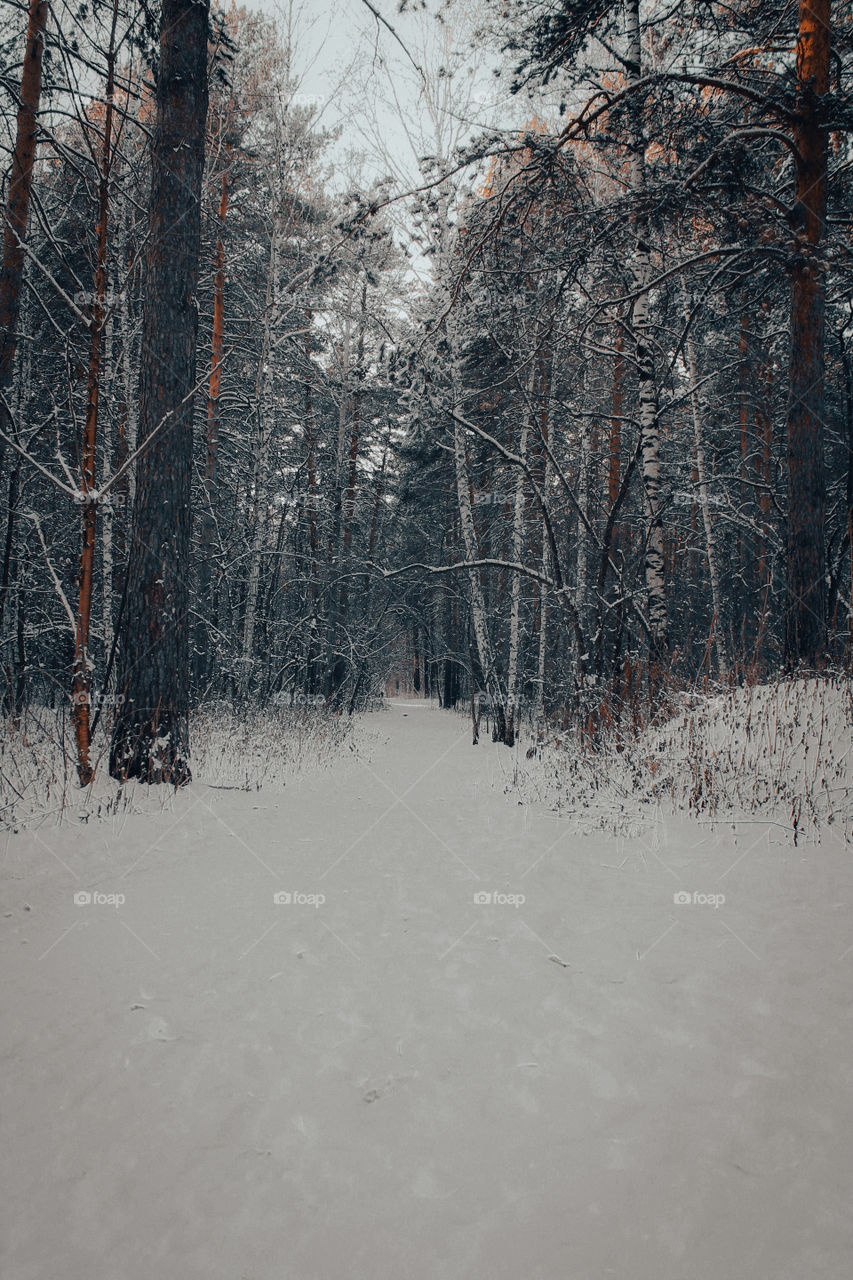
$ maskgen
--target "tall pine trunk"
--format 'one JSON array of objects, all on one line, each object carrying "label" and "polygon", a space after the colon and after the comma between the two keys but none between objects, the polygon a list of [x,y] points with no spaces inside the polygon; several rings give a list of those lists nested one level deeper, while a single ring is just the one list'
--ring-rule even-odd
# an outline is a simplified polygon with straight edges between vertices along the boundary
[{"label": "tall pine trunk", "polygon": [[816,666],[826,654],[826,553],[824,536],[826,497],[823,434],[824,388],[824,267],[821,256],[826,210],[827,136],[823,98],[829,87],[831,0],[800,0],[796,66],[798,93],[795,160],[797,237],[791,268],[791,337],[787,423],[788,484],[789,491],[785,649],[788,666]]},{"label": "tall pine trunk", "polygon": [[[209,657],[209,621],[215,625],[215,611],[216,591],[212,592],[212,560],[216,529],[215,508],[217,493],[217,474],[221,379],[224,344],[224,314],[226,271],[224,235],[230,192],[227,162],[220,176],[220,195],[218,208],[213,287],[213,318],[211,348],[211,362],[208,386],[205,463],[203,490],[203,504],[199,533],[200,542],[198,571],[199,603],[208,613],[208,617],[199,619],[196,629],[194,660],[198,681],[211,676]],[[226,156],[230,158],[230,152],[226,146]]]},{"label": "tall pine trunk", "polygon": [[2,480],[6,441],[4,437],[12,434],[13,426],[6,406],[5,395],[11,385],[15,363],[24,261],[24,245],[28,223],[37,135],[37,118],[41,93],[43,40],[49,5],[46,0],[30,0],[15,141],[4,221],[3,256],[0,272],[0,432],[0,478]]},{"label": "tall pine trunk", "polygon": [[193,428],[193,392],[196,375],[197,304],[202,180],[208,95],[207,72],[209,0],[163,0],[156,105],[143,329],[139,433],[143,448],[139,461],[128,576],[127,602],[118,689],[123,698],[114,726],[110,760],[111,776],[179,786],[189,781],[189,612],[190,492]]},{"label": "tall pine trunk", "polygon": [[83,498],[82,539],[79,578],[79,598],[76,625],[72,689],[73,717],[80,786],[87,786],[94,777],[90,759],[91,733],[91,672],[90,637],[97,529],[97,506],[93,493],[96,489],[96,465],[107,286],[107,269],[109,189],[111,175],[115,53],[115,39],[118,16],[118,0],[114,0],[110,41],[107,59],[104,129],[99,175],[96,232],[96,258],[92,301],[89,311],[90,339],[86,410],[81,465],[81,489]]}]

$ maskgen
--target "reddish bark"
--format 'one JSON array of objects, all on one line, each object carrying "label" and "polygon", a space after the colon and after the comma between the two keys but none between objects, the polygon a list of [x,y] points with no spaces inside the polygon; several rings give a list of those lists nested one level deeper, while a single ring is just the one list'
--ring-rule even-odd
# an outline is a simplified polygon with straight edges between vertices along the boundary
[{"label": "reddish bark", "polygon": [[798,109],[794,137],[797,149],[796,161],[795,242],[791,268],[791,339],[787,425],[788,480],[789,494],[785,649],[788,666],[818,666],[826,653],[826,555],[824,534],[826,497],[823,436],[824,368],[824,268],[821,259],[826,207],[827,139],[823,101],[829,86],[831,0],[800,0],[797,51]]},{"label": "reddish bark", "polygon": [[92,303],[89,309],[90,339],[86,410],[81,465],[81,486],[84,499],[82,541],[79,580],[79,597],[73,671],[72,696],[78,775],[81,787],[88,785],[94,776],[90,761],[91,729],[91,663],[89,655],[91,612],[97,530],[97,505],[88,495],[96,489],[96,462],[102,346],[107,286],[107,251],[114,91],[115,37],[118,14],[118,0],[114,0],[110,46],[107,59],[106,104],[98,193],[98,213],[96,227],[96,265]]},{"label": "reddish bark", "polygon": [[221,369],[224,340],[224,294],[226,277],[223,235],[229,200],[229,175],[227,167],[221,174],[220,199],[218,209],[218,229],[215,253],[214,300],[211,366],[208,397],[205,480],[209,489],[215,481],[219,418],[219,401],[221,382]]},{"label": "reddish bark", "polygon": [[[0,427],[6,436],[10,434],[12,425],[2,397],[11,384],[18,341],[17,330],[25,253],[24,249],[29,213],[37,138],[38,114],[42,81],[43,38],[49,6],[46,0],[30,0],[15,142],[5,215],[2,268],[0,272]],[[0,436],[0,475],[2,475],[6,441]]]}]

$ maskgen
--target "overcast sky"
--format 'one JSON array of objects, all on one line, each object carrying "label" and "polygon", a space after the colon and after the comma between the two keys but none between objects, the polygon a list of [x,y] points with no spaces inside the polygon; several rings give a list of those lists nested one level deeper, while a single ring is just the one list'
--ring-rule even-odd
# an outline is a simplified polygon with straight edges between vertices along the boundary
[{"label": "overcast sky", "polygon": [[[381,29],[361,0],[295,0],[291,8],[285,0],[247,0],[246,7],[260,9],[276,17],[285,31],[291,11],[295,53],[295,69],[299,77],[299,90],[309,98],[316,96],[322,124],[342,127],[342,136],[335,155],[351,150],[363,151],[370,169],[382,167],[379,158],[369,155],[370,147],[353,115],[353,99],[367,107],[363,91],[382,69],[373,65],[367,47],[371,38],[380,60],[393,68],[403,53],[387,30]],[[409,21],[406,15],[396,15],[396,0],[375,0],[374,5],[403,36]],[[386,139],[399,155],[407,149],[405,135],[398,121],[387,117],[383,122]],[[415,106],[408,84],[398,81],[402,104],[412,110]],[[355,57],[362,48],[365,58]]]},{"label": "overcast sky", "polygon": [[[393,35],[376,21],[362,0],[293,0],[291,24],[294,32],[295,68],[300,77],[300,92],[321,99],[321,123],[342,128],[342,137],[335,151],[336,162],[343,167],[346,153],[361,152],[364,177],[384,174],[390,167],[399,179],[416,177],[415,156],[436,151],[435,122],[423,100],[417,71]],[[495,119],[489,108],[496,91],[491,69],[500,60],[494,52],[485,53],[471,32],[483,0],[463,0],[447,9],[444,25],[426,12],[397,13],[397,0],[370,0],[395,29],[411,57],[430,74],[440,66],[455,66],[454,94],[468,100],[452,107],[441,145],[448,150]],[[247,0],[247,6],[275,15],[286,30],[289,12],[286,0]],[[516,116],[521,108],[513,102],[510,115]],[[439,6],[432,0],[431,11]]]}]

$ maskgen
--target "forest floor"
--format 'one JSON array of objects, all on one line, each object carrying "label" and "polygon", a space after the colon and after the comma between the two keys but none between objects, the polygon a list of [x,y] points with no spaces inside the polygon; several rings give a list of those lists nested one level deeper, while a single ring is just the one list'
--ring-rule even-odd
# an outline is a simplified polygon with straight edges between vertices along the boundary
[{"label": "forest floor", "polygon": [[164,811],[8,835],[5,845],[2,932],[3,1073],[0,1089],[2,1280],[470,1280],[841,1280],[850,1274],[853,1244],[849,1178],[853,1140],[853,861],[842,839],[794,846],[778,827],[760,822],[705,824],[646,807],[630,836],[582,833],[570,818],[508,787],[513,754],[485,740],[474,750],[465,719],[400,700],[363,719],[337,765],[255,793],[193,783]]}]

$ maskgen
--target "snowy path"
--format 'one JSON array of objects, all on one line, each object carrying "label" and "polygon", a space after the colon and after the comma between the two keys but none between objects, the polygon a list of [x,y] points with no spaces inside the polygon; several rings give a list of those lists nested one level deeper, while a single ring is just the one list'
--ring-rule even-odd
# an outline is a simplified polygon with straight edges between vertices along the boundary
[{"label": "snowy path", "polygon": [[[853,1138],[853,872],[844,848],[785,848],[758,825],[721,839],[678,819],[652,824],[643,840],[578,836],[567,821],[502,793],[511,754],[486,742],[472,750],[468,723],[423,706],[401,704],[367,719],[369,764],[350,754],[340,767],[279,791],[248,794],[193,785],[167,814],[72,832],[48,829],[11,838],[3,867],[2,1280],[580,1280],[843,1280],[853,1267],[850,1179]],[[673,903],[677,890],[726,895],[723,905]],[[124,904],[73,905],[78,892],[125,895]],[[274,904],[274,892],[326,896],[323,903]],[[525,897],[524,903],[475,903],[476,892]]]}]

